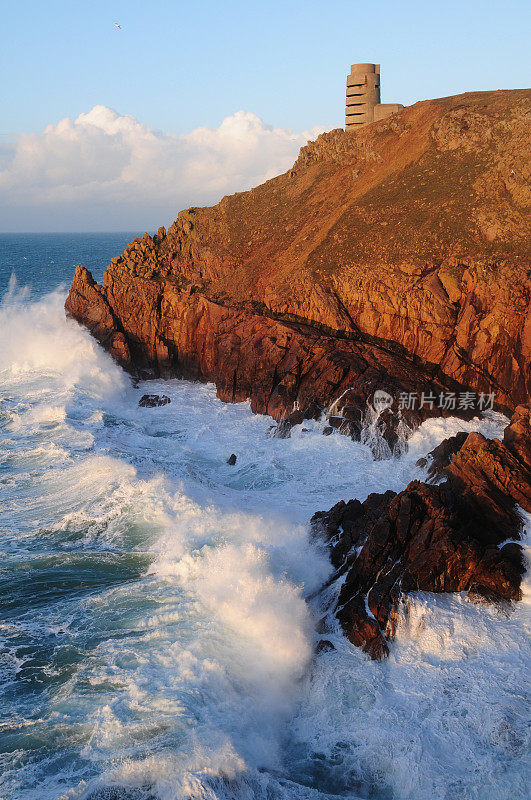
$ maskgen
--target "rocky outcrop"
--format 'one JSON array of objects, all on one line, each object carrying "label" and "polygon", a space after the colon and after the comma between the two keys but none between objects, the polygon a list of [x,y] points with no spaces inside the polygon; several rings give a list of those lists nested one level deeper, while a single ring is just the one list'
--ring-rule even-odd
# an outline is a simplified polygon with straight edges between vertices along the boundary
[{"label": "rocky outcrop", "polygon": [[438,445],[425,457],[420,458],[417,462],[416,466],[427,468],[427,476],[429,482],[440,478],[445,467],[449,465],[453,456],[462,448],[468,434],[462,430],[455,435],[445,439]]},{"label": "rocky outcrop", "polygon": [[[529,266],[526,239],[526,211],[529,199],[529,130],[530,92],[519,91],[478,93],[419,103],[388,119],[355,132],[331,131],[304,147],[293,169],[253,190],[226,197],[215,207],[182,211],[169,229],[134,240],[106,269],[103,286],[98,286],[84,268],[78,266],[66,305],[68,313],[85,324],[125,368],[143,375],[179,376],[216,382],[220,398],[231,401],[250,398],[254,410],[282,419],[298,408],[306,416],[315,415],[353,386],[346,415],[336,409],[337,422],[355,435],[367,400],[378,387],[387,391],[397,400],[400,392],[435,393],[468,390],[495,394],[497,408],[509,412],[529,397],[531,339]],[[442,409],[418,406],[405,414],[409,425]],[[461,413],[458,406],[441,412]],[[397,428],[389,421],[391,439]]]},{"label": "rocky outcrop", "polygon": [[[531,438],[531,412],[529,407],[518,407],[502,441],[488,440],[478,433],[455,437],[438,450],[432,464],[439,457],[439,476],[445,481],[435,486],[413,480],[402,493],[371,494],[363,503],[357,500],[341,501],[329,511],[317,513],[312,520],[315,532],[325,536],[338,577],[346,574],[335,611],[346,636],[376,659],[388,654],[388,641],[394,634],[400,603],[414,590],[445,592],[467,591],[472,599],[481,598],[489,602],[521,599],[520,585],[523,569],[520,545],[511,541],[519,538],[521,523],[518,506],[531,513],[531,462],[528,457]],[[451,450],[453,454],[447,464],[446,456]]]},{"label": "rocky outcrop", "polygon": [[68,313],[83,323],[93,335],[115,358],[121,365],[131,365],[132,361],[129,345],[117,315],[113,311],[107,299],[104,289],[95,282],[90,272],[81,266],[75,268],[73,283],[65,307]]}]

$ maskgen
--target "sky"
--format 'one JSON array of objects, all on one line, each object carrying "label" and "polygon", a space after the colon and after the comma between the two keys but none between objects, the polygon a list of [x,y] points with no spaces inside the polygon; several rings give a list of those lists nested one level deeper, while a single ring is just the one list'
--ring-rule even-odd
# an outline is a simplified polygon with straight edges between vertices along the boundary
[{"label": "sky", "polygon": [[352,62],[381,62],[382,102],[414,103],[419,100],[470,91],[530,86],[531,3],[521,1],[457,0],[304,1],[176,0],[59,0],[4,2],[1,9],[0,86],[0,231],[151,230],[170,223],[184,206],[216,203],[224,194],[246,189],[289,168],[303,143],[324,130],[343,126],[345,79]]}]

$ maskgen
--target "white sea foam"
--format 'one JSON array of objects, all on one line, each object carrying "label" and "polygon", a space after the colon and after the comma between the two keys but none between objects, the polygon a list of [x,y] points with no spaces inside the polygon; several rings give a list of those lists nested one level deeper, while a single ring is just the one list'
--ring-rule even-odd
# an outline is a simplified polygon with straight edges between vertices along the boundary
[{"label": "white sea foam", "polygon": [[[388,662],[375,664],[334,630],[326,634],[337,649],[312,656],[321,607],[308,599],[331,573],[326,554],[308,539],[309,515],[348,497],[364,498],[370,491],[399,490],[424,471],[414,464],[443,438],[461,429],[500,435],[505,419],[495,413],[480,421],[429,420],[412,437],[407,455],[375,463],[368,448],[336,433],[324,437],[322,422],[307,422],[286,441],[266,437],[270,419],[252,415],[247,403],[227,405],[216,400],[214,387],[172,380],[136,387],[80,326],[65,319],[60,292],[32,304],[14,288],[0,310],[0,437],[2,449],[0,545],[3,566],[9,563],[18,606],[0,629],[6,655],[5,738],[0,795],[11,800],[103,799],[110,787],[127,790],[131,799],[182,800],[186,798],[324,798],[340,796],[404,800],[456,800],[525,798],[524,672],[529,658],[529,605],[524,602],[505,613],[466,602],[463,596],[417,594],[402,617]],[[136,404],[144,391],[168,393],[171,405],[141,410]],[[225,462],[232,451],[239,457],[234,467]]]}]

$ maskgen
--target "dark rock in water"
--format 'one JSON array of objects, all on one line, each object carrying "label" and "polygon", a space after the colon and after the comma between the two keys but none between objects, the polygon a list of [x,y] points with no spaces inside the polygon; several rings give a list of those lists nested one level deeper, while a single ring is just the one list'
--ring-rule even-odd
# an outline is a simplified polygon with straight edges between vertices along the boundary
[{"label": "dark rock in water", "polygon": [[293,426],[302,424],[304,420],[304,416],[302,411],[296,410],[289,415],[287,418],[292,427]]},{"label": "dark rock in water", "polygon": [[350,437],[356,441],[360,440],[362,426],[360,422],[337,415],[333,415],[328,418],[328,428],[335,429],[341,433]]},{"label": "dark rock in water", "polygon": [[[378,392],[371,398],[366,398],[356,389],[349,389],[343,393],[339,399],[332,404],[328,424],[343,434],[350,436],[355,441],[363,441],[372,449],[375,459],[390,458],[393,454],[400,455],[406,447],[403,443],[400,448],[400,434],[404,435],[418,427],[423,418],[416,412],[408,410],[406,414],[393,412],[391,405],[396,402],[391,395],[384,391],[379,392],[383,397],[377,398]],[[386,407],[385,402],[391,404]]]},{"label": "dark rock in water", "polygon": [[271,426],[269,435],[282,439],[289,438],[291,437],[291,429],[296,425],[301,424],[304,420],[304,414],[300,411],[294,411],[287,417],[279,421],[276,427]]},{"label": "dark rock in water", "polygon": [[331,630],[330,625],[329,615],[325,614],[316,624],[315,628],[317,633],[323,634]]},{"label": "dark rock in water", "polygon": [[271,434],[276,438],[284,439],[291,437],[291,431],[292,427],[291,423],[287,420],[281,420]]},{"label": "dark rock in water", "polygon": [[366,404],[365,398],[351,392],[343,396],[344,404],[339,405],[337,409],[341,417],[350,421],[361,423],[363,419],[363,410]]},{"label": "dark rock in water", "polygon": [[326,425],[322,432],[324,434],[322,435],[328,436],[332,434],[333,432],[333,427],[329,425],[327,427]]},{"label": "dark rock in water", "polygon": [[392,452],[398,441],[398,427],[400,421],[398,415],[394,413],[391,409],[386,409],[380,413],[377,424],[379,433],[388,444]]},{"label": "dark rock in water", "polygon": [[335,650],[333,643],[325,639],[321,639],[318,643],[315,649],[316,655],[323,652],[327,652]]},{"label": "dark rock in water", "polygon": [[227,464],[231,466],[235,465],[237,461],[237,457],[235,454],[231,454],[227,460]]},{"label": "dark rock in water", "polygon": [[488,440],[479,433],[453,437],[434,450],[434,462],[445,482],[436,486],[413,480],[401,493],[370,494],[362,504],[359,500],[340,501],[330,511],[317,513],[312,519],[314,530],[324,535],[329,545],[332,562],[340,575],[346,575],[335,610],[337,618],[350,641],[365,650],[373,658],[383,658],[388,652],[388,641],[394,634],[401,602],[410,591],[454,592],[466,590],[474,601],[480,596],[487,602],[511,601],[521,599],[521,577],[524,571],[521,547],[516,542],[499,547],[507,539],[518,539],[522,523],[516,505],[531,513],[531,475],[526,443],[531,436],[531,415],[519,407],[502,441]]},{"label": "dark rock in water", "polygon": [[171,401],[169,397],[165,395],[160,396],[155,394],[144,394],[139,401],[139,406],[144,407],[154,407],[163,406],[169,404]]},{"label": "dark rock in water", "polygon": [[353,594],[337,612],[339,621],[349,640],[355,645],[360,647],[375,660],[380,660],[389,655],[389,648],[380,628],[379,622],[366,610],[364,598],[358,594]]}]

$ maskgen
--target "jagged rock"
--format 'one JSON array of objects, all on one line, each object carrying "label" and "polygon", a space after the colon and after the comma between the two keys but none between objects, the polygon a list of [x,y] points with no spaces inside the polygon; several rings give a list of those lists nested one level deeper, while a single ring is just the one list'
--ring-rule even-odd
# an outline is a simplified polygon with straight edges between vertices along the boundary
[{"label": "jagged rock", "polygon": [[452,458],[460,449],[464,443],[468,435],[465,431],[460,431],[455,435],[445,439],[428,454],[427,458],[421,458],[416,462],[416,466],[423,467],[428,467],[428,480],[436,480],[441,476],[443,469],[449,465]]},{"label": "jagged rock", "polygon": [[269,435],[275,438],[285,439],[291,437],[291,430],[292,426],[286,419],[278,421],[280,422],[275,426],[271,426],[268,436]]},{"label": "jagged rock", "polygon": [[148,408],[163,406],[169,404],[171,401],[169,397],[165,395],[160,396],[155,394],[145,394],[140,398],[139,402],[139,406],[144,407],[150,407]]},{"label": "jagged rock", "polygon": [[531,475],[526,442],[531,431],[529,410],[519,407],[505,433],[504,441],[486,439],[479,433],[453,437],[434,450],[438,473],[447,480],[436,486],[414,481],[401,493],[370,494],[362,504],[359,500],[341,501],[328,512],[320,512],[312,518],[314,530],[324,535],[330,547],[330,556],[339,576],[347,573],[337,603],[336,614],[347,637],[376,659],[388,653],[387,641],[394,635],[400,602],[410,592],[416,590],[439,592],[469,591],[471,599],[483,598],[486,602],[519,600],[521,596],[520,584],[523,571],[522,552],[518,543],[502,543],[508,539],[518,539],[522,525],[516,504],[531,513]]},{"label": "jagged rock", "polygon": [[375,660],[381,660],[389,654],[389,649],[386,640],[382,634],[377,620],[372,618],[371,614],[367,612],[363,598],[358,595],[354,595],[345,600],[344,604],[338,610],[337,615],[343,629],[348,638],[355,646],[359,646]]},{"label": "jagged rock", "polygon": [[299,425],[303,423],[304,419],[304,415],[302,411],[296,410],[291,413],[287,419],[287,420],[291,426]]},{"label": "jagged rock", "polygon": [[231,466],[235,465],[237,461],[237,457],[235,454],[231,454],[227,460],[227,464]]},{"label": "jagged rock", "polygon": [[476,533],[494,543],[506,539],[515,538],[515,532],[520,526],[520,520],[515,508],[516,503],[527,511],[531,511],[531,474],[528,463],[521,462],[507,446],[497,439],[489,440],[478,433],[471,433],[444,471],[453,494],[468,508],[471,516],[470,528],[476,523]]},{"label": "jagged rock", "polygon": [[531,465],[531,406],[518,406],[515,411],[510,424],[504,431],[503,443],[522,464]]},{"label": "jagged rock", "polygon": [[[319,417],[332,401],[354,386],[356,399],[344,414],[344,429],[354,436],[359,434],[358,412],[364,412],[376,389],[387,391],[397,404],[400,393],[496,392],[496,407],[507,412],[528,399],[531,328],[527,225],[523,209],[529,198],[528,137],[529,91],[519,90],[470,94],[419,103],[403,110],[399,119],[382,121],[354,133],[338,130],[324,134],[302,149],[295,168],[255,189],[226,197],[217,206],[183,210],[168,231],[137,239],[106,269],[103,286],[98,286],[87,271],[77,267],[66,306],[68,313],[83,322],[124,367],[136,373],[215,381],[220,398],[230,401],[250,399],[252,409],[281,421],[296,406],[308,417]],[[404,420],[411,428],[430,415],[467,413],[457,404],[455,408],[405,409]],[[393,437],[392,426],[383,435]]]}]

